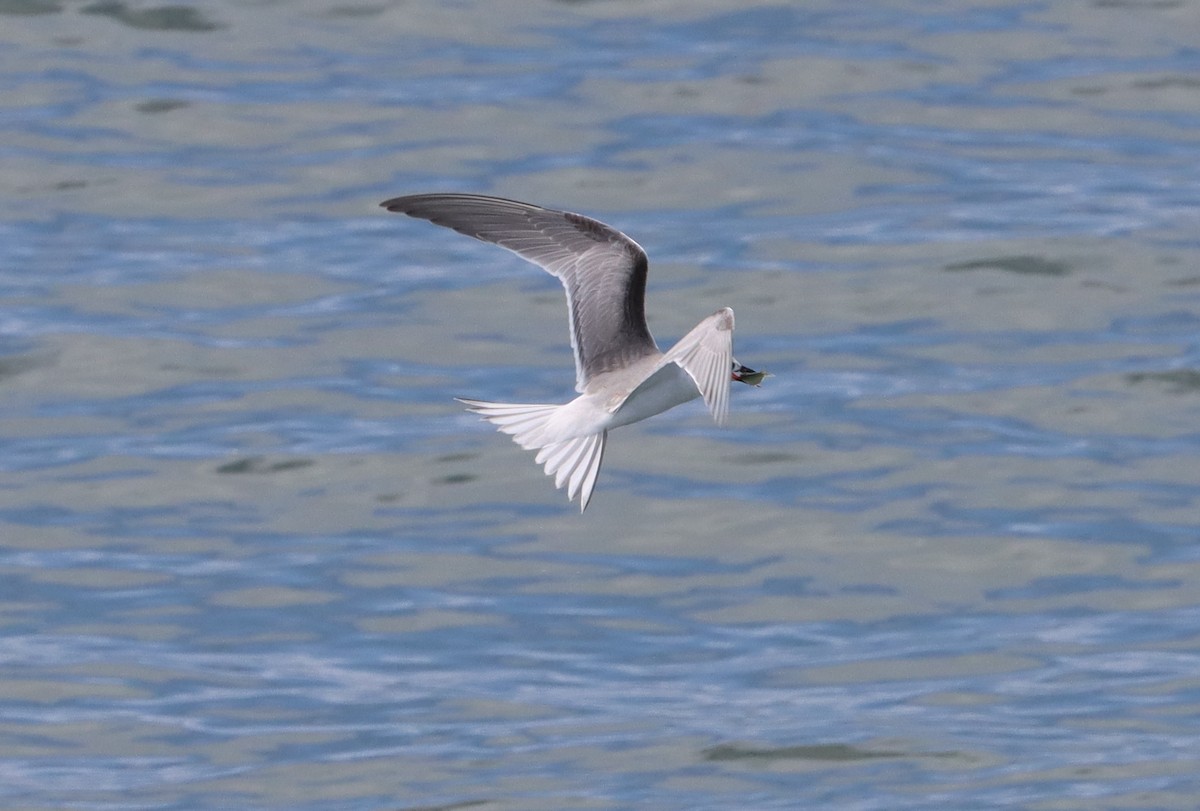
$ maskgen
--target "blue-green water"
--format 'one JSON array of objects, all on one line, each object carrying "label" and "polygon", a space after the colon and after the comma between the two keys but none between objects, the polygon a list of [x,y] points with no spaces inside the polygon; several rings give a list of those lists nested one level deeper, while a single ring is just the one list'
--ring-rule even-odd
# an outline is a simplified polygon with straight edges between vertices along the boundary
[{"label": "blue-green water", "polygon": [[[0,807],[38,809],[985,809],[1195,808],[1200,682],[1200,176],[1194,19],[1184,3],[942,4],[312,3],[161,5],[20,0],[0,5]],[[739,360],[775,373],[761,389],[738,388],[728,429],[716,429],[697,403],[614,433],[593,503],[581,517],[523,451],[460,409],[453,395],[517,401],[565,401],[574,382],[562,295],[554,280],[503,252],[377,209],[391,195],[431,190],[476,190],[589,213],[626,230],[650,252],[649,322],[664,345],[721,305],[737,310]]]}]

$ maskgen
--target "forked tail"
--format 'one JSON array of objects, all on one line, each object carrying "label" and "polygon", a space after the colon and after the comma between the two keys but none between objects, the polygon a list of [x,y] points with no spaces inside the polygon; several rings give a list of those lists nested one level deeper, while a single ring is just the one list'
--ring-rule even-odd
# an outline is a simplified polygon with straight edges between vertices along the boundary
[{"label": "forked tail", "polygon": [[608,431],[552,442],[552,433],[547,430],[548,424],[560,406],[551,404],[515,404],[495,403],[463,398],[456,398],[470,410],[496,425],[499,431],[510,435],[522,448],[539,450],[534,460],[544,467],[546,475],[555,477],[555,487],[561,489],[566,483],[569,500],[579,496],[581,512],[586,509],[595,486],[601,465]]}]

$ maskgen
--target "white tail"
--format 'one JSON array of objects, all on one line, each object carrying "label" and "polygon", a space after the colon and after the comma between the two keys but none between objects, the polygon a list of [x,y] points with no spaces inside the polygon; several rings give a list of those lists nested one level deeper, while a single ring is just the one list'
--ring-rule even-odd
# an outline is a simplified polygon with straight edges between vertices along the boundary
[{"label": "white tail", "polygon": [[586,509],[597,481],[607,437],[607,431],[555,441],[547,428],[560,406],[549,404],[504,404],[461,398],[456,398],[470,410],[496,425],[499,431],[510,435],[522,448],[539,450],[534,460],[544,467],[546,475],[555,477],[555,487],[561,489],[566,483],[569,500],[579,496],[581,512]]}]

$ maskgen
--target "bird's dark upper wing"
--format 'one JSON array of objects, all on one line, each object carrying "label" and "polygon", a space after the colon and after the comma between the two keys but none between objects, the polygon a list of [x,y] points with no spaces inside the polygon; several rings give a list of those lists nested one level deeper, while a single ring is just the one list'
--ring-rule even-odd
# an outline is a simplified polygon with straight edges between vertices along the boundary
[{"label": "bird's dark upper wing", "polygon": [[490,196],[446,193],[396,197],[381,204],[386,210],[428,220],[480,240],[497,244],[534,263],[561,280],[567,295],[572,346],[575,354],[578,391],[583,392],[589,379],[658,351],[645,321],[644,300],[648,263],[644,250],[626,235],[598,221],[584,216]]}]

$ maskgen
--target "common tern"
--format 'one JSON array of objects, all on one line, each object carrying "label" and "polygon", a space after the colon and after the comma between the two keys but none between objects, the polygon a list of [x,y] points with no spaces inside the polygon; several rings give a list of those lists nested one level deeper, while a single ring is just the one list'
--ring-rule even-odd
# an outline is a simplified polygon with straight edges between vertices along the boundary
[{"label": "common tern", "polygon": [[559,278],[565,289],[579,396],[565,404],[510,404],[455,398],[509,435],[523,448],[537,451],[536,460],[573,501],[578,495],[581,513],[591,500],[603,457],[608,431],[655,415],[701,396],[718,426],[726,424],[731,380],[758,386],[766,375],[740,364],[732,355],[733,310],[725,306],[703,320],[665,353],[660,351],[647,327],[644,305],[648,258],[641,246],[620,231],[589,217],[502,198],[472,194],[438,193],[396,197],[380,204],[389,211],[427,220],[474,238],[501,246]]}]

